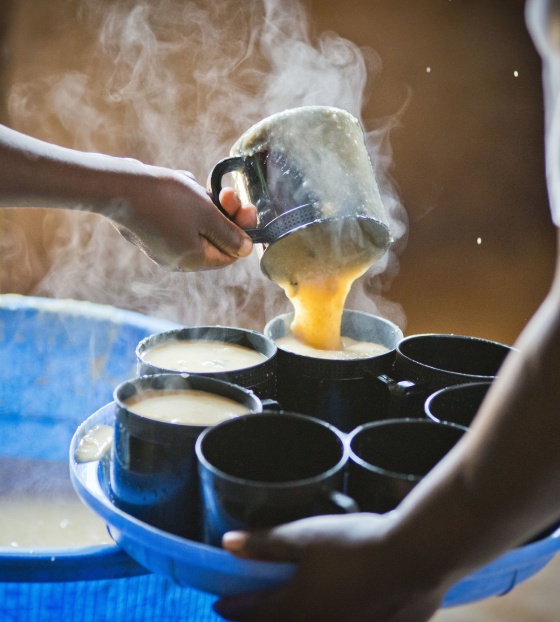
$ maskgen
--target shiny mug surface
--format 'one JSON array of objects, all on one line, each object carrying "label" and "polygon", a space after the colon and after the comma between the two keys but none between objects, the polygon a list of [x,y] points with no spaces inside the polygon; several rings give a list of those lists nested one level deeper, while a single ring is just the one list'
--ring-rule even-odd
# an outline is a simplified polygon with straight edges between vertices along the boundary
[{"label": "shiny mug surface", "polygon": [[467,431],[464,427],[449,423],[439,423],[426,419],[387,419],[366,424],[355,429],[348,437],[350,452],[347,486],[347,493],[354,498],[363,512],[385,513],[395,508],[427,473],[448,453]]},{"label": "shiny mug surface", "polygon": [[268,527],[315,515],[358,511],[356,504],[342,492],[344,487],[344,471],[347,461],[348,451],[343,434],[334,427],[316,419],[295,413],[265,411],[261,414],[244,416],[229,420],[208,429],[199,436],[196,446],[203,503],[204,541],[211,545],[220,546],[223,533],[232,530]]},{"label": "shiny mug surface", "polygon": [[485,382],[479,382],[454,385],[441,389],[429,396],[425,403],[424,408],[426,415],[431,419],[437,422],[449,422],[464,426],[469,428],[477,413],[492,383],[488,381]]},{"label": "shiny mug surface", "polygon": [[[387,388],[381,379],[392,370],[396,348],[403,335],[399,327],[387,319],[360,311],[345,309],[342,316],[341,334],[356,340],[377,343],[387,348],[387,352],[370,357],[342,360],[319,358],[295,353],[278,347],[276,372],[277,376],[277,398],[283,409],[308,415],[326,421],[346,433],[364,423],[386,417],[389,402]],[[269,321],[264,329],[265,335],[274,341],[290,334],[293,312],[277,316]]]},{"label": "shiny mug surface", "polygon": [[445,387],[468,383],[491,382],[496,378],[505,359],[515,349],[507,345],[481,338],[451,334],[419,334],[406,337],[400,341],[397,347],[392,371],[383,378],[390,395],[390,411],[393,416],[420,417],[424,416],[424,403],[429,396],[436,391]]},{"label": "shiny mug surface", "polygon": [[232,172],[236,190],[242,201],[257,206],[258,228],[247,231],[254,241],[263,244],[264,253],[261,259],[261,270],[274,281],[285,279],[311,259],[319,257],[327,264],[361,265],[372,263],[385,253],[391,241],[387,218],[365,143],[363,132],[357,119],[344,110],[325,106],[306,106],[284,111],[264,119],[247,130],[231,148],[230,156],[218,162],[210,174],[208,184],[213,202],[223,211],[219,199],[223,176]]},{"label": "shiny mug surface", "polygon": [[[276,400],[276,361],[277,349],[274,343],[263,335],[255,331],[235,327],[219,326],[198,326],[179,328],[151,335],[141,340],[136,347],[137,370],[139,376],[166,373],[180,373],[171,366],[165,366],[153,363],[145,359],[146,355],[152,348],[180,342],[203,342],[244,347],[262,355],[262,360],[249,366],[225,370],[203,371],[199,368],[191,371],[187,370],[183,373],[191,373],[228,382],[239,385],[256,393],[260,399],[269,400]],[[268,407],[274,407],[270,404],[264,405]]]},{"label": "shiny mug surface", "polygon": [[208,426],[173,423],[143,416],[133,412],[127,404],[128,400],[152,391],[170,391],[193,390],[227,398],[242,405],[247,413],[258,413],[263,410],[262,403],[256,395],[241,387],[221,380],[186,374],[160,374],[132,379],[118,385],[114,391],[115,405],[115,428],[113,448],[109,468],[110,495],[116,506],[135,517],[162,530],[194,540],[200,540],[202,536],[199,488],[195,443],[197,438]]}]

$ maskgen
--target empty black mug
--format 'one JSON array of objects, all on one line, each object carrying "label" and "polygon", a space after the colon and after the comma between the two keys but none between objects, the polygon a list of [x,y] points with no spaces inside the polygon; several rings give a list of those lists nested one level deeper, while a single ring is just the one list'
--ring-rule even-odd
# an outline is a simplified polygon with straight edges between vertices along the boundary
[{"label": "empty black mug", "polygon": [[404,417],[415,418],[424,416],[424,403],[431,394],[442,388],[459,384],[478,382],[492,382],[496,377],[505,359],[515,349],[504,344],[480,338],[450,334],[421,334],[406,337],[399,342],[396,349],[393,368],[390,373],[383,376],[390,397],[389,416],[394,417]]},{"label": "empty black mug", "polygon": [[359,427],[348,436],[350,450],[347,485],[347,493],[357,502],[361,511],[380,513],[385,513],[395,508],[424,476],[444,457],[466,432],[466,428],[448,423],[439,423],[426,419],[390,419],[368,423]]},{"label": "empty black mug", "polygon": [[205,541],[211,545],[220,546],[223,533],[233,530],[267,527],[319,514],[351,512],[358,510],[356,504],[342,492],[344,487],[344,471],[348,455],[343,433],[325,422],[300,414],[265,411],[257,415],[248,415],[226,421],[203,432],[196,441],[196,448],[202,492]]},{"label": "empty black mug", "polygon": [[437,422],[449,422],[468,427],[470,426],[480,407],[492,383],[490,382],[480,382],[455,385],[443,388],[429,396],[425,403],[424,408],[426,415],[431,419]]}]

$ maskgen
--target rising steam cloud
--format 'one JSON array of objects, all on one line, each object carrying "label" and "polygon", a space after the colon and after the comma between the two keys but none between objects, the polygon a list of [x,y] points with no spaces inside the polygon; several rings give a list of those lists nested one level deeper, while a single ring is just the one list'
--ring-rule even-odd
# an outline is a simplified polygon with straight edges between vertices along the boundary
[{"label": "rising steam cloud", "polygon": [[[137,158],[149,163],[190,170],[204,186],[207,174],[216,161],[227,155],[235,139],[254,123],[270,114],[301,105],[330,105],[344,108],[360,119],[365,94],[372,85],[381,65],[376,54],[330,32],[312,38],[309,16],[303,5],[291,0],[203,0],[185,3],[176,0],[107,2],[84,0],[71,4],[90,39],[81,43],[80,60],[67,70],[13,86],[9,103],[13,126],[35,136],[78,149]],[[222,270],[190,274],[166,274],[116,233],[106,220],[92,215],[52,211],[43,225],[53,241],[48,245],[52,267],[33,293],[37,295],[90,300],[164,317],[187,325],[208,324],[236,325],[261,330],[266,320],[290,308],[282,290],[261,275],[257,253]],[[405,320],[400,307],[381,296],[399,266],[392,250],[353,286],[347,306],[383,315],[403,326]],[[406,235],[406,217],[387,173],[392,159],[387,136],[394,118],[380,123],[367,134],[367,142],[395,241]]]}]

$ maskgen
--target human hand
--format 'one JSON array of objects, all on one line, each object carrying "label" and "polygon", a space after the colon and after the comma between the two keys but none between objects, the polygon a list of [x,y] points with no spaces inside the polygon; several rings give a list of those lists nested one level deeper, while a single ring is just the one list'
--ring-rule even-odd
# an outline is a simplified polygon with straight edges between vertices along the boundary
[{"label": "human hand", "polygon": [[319,516],[265,530],[249,532],[232,532],[224,536],[223,547],[240,557],[274,561],[296,561],[298,565],[295,575],[287,584],[271,590],[220,599],[215,605],[215,611],[228,620],[243,622],[421,622],[429,620],[439,606],[445,591],[441,586],[433,584],[414,561],[411,546],[394,537],[392,528],[394,521],[393,514],[379,515],[359,513],[340,516]]},{"label": "human hand", "polygon": [[224,187],[221,191],[219,197],[220,203],[237,225],[243,229],[255,228],[257,224],[256,208],[252,205],[248,206],[243,206],[233,188],[229,187]]},{"label": "human hand", "polygon": [[46,207],[90,211],[106,217],[122,235],[162,267],[178,271],[190,271],[221,267],[233,263],[237,258],[249,255],[252,249],[252,241],[240,227],[255,227],[257,211],[252,206],[243,207],[230,187],[223,190],[223,206],[231,220],[217,209],[206,192],[189,172],[147,165],[137,160],[69,149],[30,137],[0,125],[0,207]]},{"label": "human hand", "polygon": [[251,239],[240,229],[256,226],[256,210],[251,206],[243,207],[232,188],[224,188],[220,196],[222,205],[233,220],[228,219],[214,205],[204,189],[197,184],[191,173],[146,165],[136,161],[129,161],[130,174],[125,175],[123,200],[113,201],[103,211],[123,236],[138,247],[158,265],[174,271],[192,271],[223,267],[232,263],[238,258],[249,255],[253,245]]}]

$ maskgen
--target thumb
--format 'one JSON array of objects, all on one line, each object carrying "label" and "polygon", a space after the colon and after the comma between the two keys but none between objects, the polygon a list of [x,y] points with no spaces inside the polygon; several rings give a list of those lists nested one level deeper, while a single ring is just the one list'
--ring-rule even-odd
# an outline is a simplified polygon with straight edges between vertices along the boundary
[{"label": "thumb", "polygon": [[225,216],[213,205],[207,209],[206,217],[200,228],[200,234],[211,244],[223,253],[232,257],[247,257],[251,252],[253,247],[253,243],[250,237],[244,231]]},{"label": "thumb", "polygon": [[259,560],[276,561],[296,561],[300,558],[301,542],[290,537],[290,531],[283,526],[274,528],[250,531],[251,532],[237,531],[227,532],[222,538],[222,546],[231,553],[239,557]]}]

